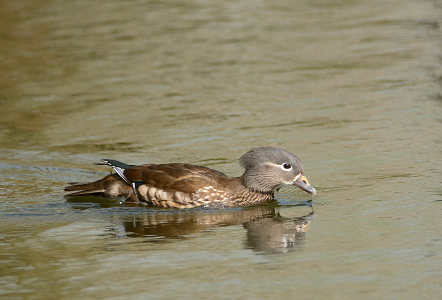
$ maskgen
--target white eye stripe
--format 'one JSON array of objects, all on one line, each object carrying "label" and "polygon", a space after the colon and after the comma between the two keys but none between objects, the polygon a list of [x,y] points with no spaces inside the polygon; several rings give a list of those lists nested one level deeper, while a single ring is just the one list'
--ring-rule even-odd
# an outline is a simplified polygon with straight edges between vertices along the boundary
[{"label": "white eye stripe", "polygon": [[267,162],[263,164],[270,166],[275,166],[275,167],[277,166],[281,168],[282,170],[286,171],[290,171],[294,168],[293,167],[290,163],[287,164],[290,164],[290,168],[286,169],[285,167],[284,169],[284,165],[288,163],[285,163],[281,164],[281,165],[270,162]]}]

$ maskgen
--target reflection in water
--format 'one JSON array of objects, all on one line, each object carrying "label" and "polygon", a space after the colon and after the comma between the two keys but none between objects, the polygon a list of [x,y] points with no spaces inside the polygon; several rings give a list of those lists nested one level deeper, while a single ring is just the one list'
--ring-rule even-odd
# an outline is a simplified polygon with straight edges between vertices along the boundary
[{"label": "reflection in water", "polygon": [[197,210],[179,211],[161,210],[145,212],[141,214],[126,216],[116,216],[114,222],[122,226],[113,227],[113,233],[118,237],[148,237],[153,242],[169,241],[173,239],[179,239],[190,238],[193,234],[213,228],[224,226],[243,225],[247,232],[246,247],[259,252],[270,253],[286,252],[296,249],[304,239],[309,223],[313,220],[314,210],[306,215],[286,217],[282,216],[276,207],[263,206],[250,208],[219,210],[209,210],[205,209]]},{"label": "reflection in water", "polygon": [[305,234],[308,229],[308,226],[313,220],[314,211],[312,210],[309,214],[298,217],[284,217],[274,212],[269,216],[246,222],[242,225],[247,229],[247,247],[257,251],[270,253],[275,252],[287,252],[296,249],[305,240]]}]

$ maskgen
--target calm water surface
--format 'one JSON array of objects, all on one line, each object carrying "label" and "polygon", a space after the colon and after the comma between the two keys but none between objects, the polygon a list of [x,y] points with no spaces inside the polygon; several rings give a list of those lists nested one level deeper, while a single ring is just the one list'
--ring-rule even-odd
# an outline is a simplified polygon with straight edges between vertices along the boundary
[{"label": "calm water surface", "polygon": [[[17,1],[4,1],[0,8],[0,195],[0,297],[6,299],[428,299],[438,299],[442,293],[441,232],[442,172],[441,2],[428,0],[378,1],[200,1]],[[178,161],[204,165],[237,176],[242,172],[236,159],[250,148],[263,145],[283,147],[302,158],[308,177],[320,194],[310,201],[309,195],[293,188],[284,188],[277,194],[278,202],[256,208],[171,210],[121,205],[101,198],[66,199],[62,189],[66,182],[95,180],[110,170],[92,164],[102,158],[114,158],[131,164]]]}]

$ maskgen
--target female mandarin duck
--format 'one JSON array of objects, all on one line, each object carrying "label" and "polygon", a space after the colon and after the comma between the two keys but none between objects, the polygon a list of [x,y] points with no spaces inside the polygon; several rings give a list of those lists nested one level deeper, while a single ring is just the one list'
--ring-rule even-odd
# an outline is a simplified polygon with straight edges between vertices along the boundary
[{"label": "female mandarin duck", "polygon": [[205,167],[179,163],[161,164],[128,165],[118,161],[105,159],[101,165],[109,165],[117,172],[94,182],[84,183],[73,183],[69,186],[65,187],[65,191],[75,191],[68,196],[87,195],[99,195],[132,203],[177,208],[190,208],[200,206],[214,207],[221,206],[241,206],[261,204],[272,200],[276,189],[283,185],[293,185],[313,195],[316,194],[316,190],[311,186],[305,176],[301,161],[294,155],[282,149],[273,147],[259,147],[249,151],[240,157],[240,163],[245,170],[241,177],[230,177],[218,171]]}]

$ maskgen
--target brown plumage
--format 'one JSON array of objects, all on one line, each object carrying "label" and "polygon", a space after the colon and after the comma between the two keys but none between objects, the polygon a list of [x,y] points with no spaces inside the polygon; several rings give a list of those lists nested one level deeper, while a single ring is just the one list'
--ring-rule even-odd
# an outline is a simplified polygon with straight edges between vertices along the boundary
[{"label": "brown plumage", "polygon": [[103,160],[103,164],[112,166],[116,173],[106,176],[98,181],[87,183],[73,183],[64,190],[72,192],[69,196],[90,195],[99,195],[128,202],[174,208],[189,208],[199,206],[239,206],[260,204],[272,200],[275,189],[284,184],[294,185],[312,194],[316,193],[303,174],[302,164],[296,156],[282,149],[271,147],[254,148],[242,156],[240,160],[241,164],[246,170],[241,177],[230,177],[218,171],[205,167],[179,163],[161,164],[147,164],[136,166],[129,165],[113,160]]}]

